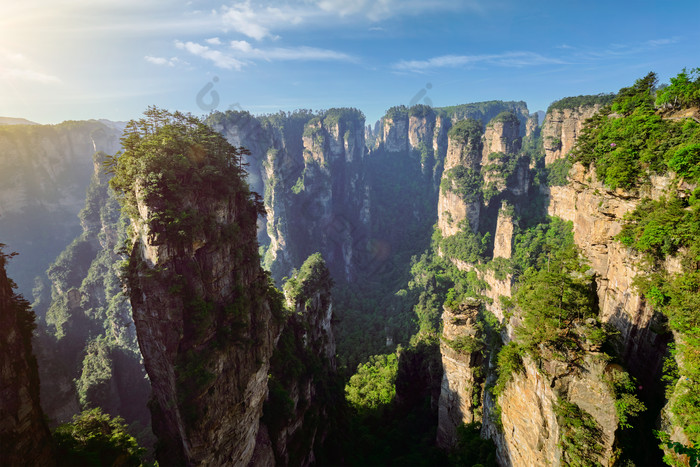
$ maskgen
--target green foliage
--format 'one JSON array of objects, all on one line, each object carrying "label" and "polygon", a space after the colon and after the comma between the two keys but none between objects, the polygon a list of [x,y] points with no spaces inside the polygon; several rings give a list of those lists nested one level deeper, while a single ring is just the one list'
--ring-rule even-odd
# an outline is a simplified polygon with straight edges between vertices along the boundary
[{"label": "green foliage", "polygon": [[518,173],[517,169],[520,164],[528,165],[529,159],[520,155],[507,154],[501,153],[491,153],[488,157],[488,163],[483,166],[483,171],[490,181],[483,191],[484,202],[488,203],[490,199],[499,194],[505,186],[511,186],[517,181],[516,178]]},{"label": "green foliage", "polygon": [[483,235],[473,233],[470,228],[464,228],[459,232],[451,236],[445,238],[435,237],[440,239],[439,243],[441,250],[448,258],[452,258],[471,263],[475,263],[485,256],[491,238],[490,231]]},{"label": "green foliage", "polygon": [[298,194],[304,191],[305,187],[304,182],[304,178],[303,173],[297,180],[295,184],[292,188],[291,190],[294,194]]},{"label": "green foliage", "polygon": [[603,94],[591,95],[581,95],[573,97],[567,97],[554,102],[547,108],[547,115],[553,110],[575,109],[581,107],[588,107],[596,105],[604,106],[605,105],[610,104],[615,97],[615,94],[609,94],[601,93]]},{"label": "green foliage", "polygon": [[468,150],[476,149],[481,140],[484,131],[483,126],[480,121],[470,118],[459,121],[452,126],[448,133],[448,138],[456,141],[468,143]]},{"label": "green foliage", "polygon": [[422,104],[418,104],[409,108],[408,113],[409,116],[419,118],[423,118],[427,119],[432,117],[433,118],[435,117],[435,113],[433,109],[429,106]]},{"label": "green foliage", "polygon": [[500,113],[489,122],[489,124],[494,123],[499,123],[514,124],[519,125],[520,121],[512,110],[507,110]]},{"label": "green foliage", "polygon": [[477,171],[462,165],[457,165],[444,174],[441,184],[442,191],[452,191],[456,193],[467,203],[473,203],[481,201],[482,191],[482,186],[483,180],[481,174]]},{"label": "green foliage", "polygon": [[291,278],[285,283],[284,288],[285,294],[298,303],[304,302],[310,297],[312,292],[323,290],[330,290],[334,284],[325,262],[321,254],[317,252],[308,257],[298,271],[294,271]]},{"label": "green foliage", "polygon": [[544,221],[516,234],[514,244],[512,261],[514,272],[517,278],[529,269],[540,269],[547,268],[559,250],[571,250],[575,246],[572,229],[574,225],[569,221],[565,221],[556,217],[549,217]]},{"label": "green foliage", "polygon": [[481,424],[477,422],[467,424],[463,424],[457,427],[457,444],[449,456],[450,465],[459,466],[471,466],[494,467],[498,465],[496,461],[496,447],[494,442],[490,439],[484,439],[480,436],[481,428]]},{"label": "green foliage", "polygon": [[365,115],[360,110],[352,108],[331,108],[323,113],[323,122],[326,127],[334,126],[340,124],[345,128],[350,127],[354,127],[357,123],[361,129],[365,120]]},{"label": "green foliage", "polygon": [[688,200],[673,196],[668,199],[663,196],[658,200],[644,199],[636,209],[630,213],[626,214],[623,228],[616,238],[624,244],[657,259],[662,259],[677,252],[681,245],[688,245],[700,235],[700,204],[689,210]]},{"label": "green foliage", "polygon": [[651,73],[630,87],[621,89],[609,107],[604,108],[588,122],[571,153],[572,161],[595,165],[598,178],[611,188],[630,189],[647,180],[651,173],[664,173],[670,169],[676,171],[680,176],[696,180],[700,173],[697,168],[697,163],[700,159],[698,148],[700,141],[700,125],[692,119],[681,121],[665,120],[655,112],[653,98],[656,75]]},{"label": "green foliage", "polygon": [[133,466],[141,465],[141,458],[145,452],[144,448],[139,447],[134,437],[129,434],[123,420],[119,417],[112,418],[108,415],[102,413],[100,409],[93,409],[74,416],[73,422],[61,425],[53,432],[53,438],[56,444],[57,453],[56,458],[59,466],[110,466],[114,465]]},{"label": "green foliage", "polygon": [[403,104],[399,106],[395,106],[388,109],[385,114],[383,118],[386,120],[390,120],[395,121],[401,119],[407,119],[408,115],[408,109]]},{"label": "green foliage", "polygon": [[515,299],[522,312],[522,325],[516,329],[516,334],[521,342],[532,352],[537,353],[540,343],[562,351],[578,349],[580,338],[573,329],[574,322],[597,316],[597,309],[595,301],[595,291],[592,285],[592,277],[584,273],[588,267],[581,262],[575,249],[556,251],[548,269],[535,270],[530,269],[523,274]]},{"label": "green foliage", "polygon": [[250,193],[244,180],[243,155],[250,154],[246,149],[233,147],[220,135],[193,116],[150,107],[145,113],[145,118],[130,121],[127,125],[122,140],[123,151],[107,159],[105,165],[114,175],[109,184],[121,197],[121,201],[128,215],[133,219],[139,218],[138,203],[144,203],[153,208],[149,213],[148,223],[152,242],[157,245],[168,241],[184,246],[205,232],[216,239],[216,231],[210,231],[216,224],[196,208],[184,208],[199,199],[238,196],[249,202],[255,213],[252,217],[265,212],[259,197]]},{"label": "green foliage", "polygon": [[398,365],[398,358],[395,354],[371,356],[367,363],[359,365],[357,371],[350,379],[345,387],[346,399],[357,412],[363,413],[383,407],[388,407],[392,402],[396,393],[395,382]]},{"label": "green foliage", "polygon": [[656,105],[676,109],[700,105],[700,68],[694,68],[689,71],[684,68],[678,75],[670,79],[671,84],[656,94]]},{"label": "green foliage", "polygon": [[484,125],[500,113],[504,111],[511,111],[519,115],[527,115],[527,106],[525,102],[521,101],[485,101],[481,102],[443,107],[434,109],[436,113],[444,117],[458,122],[467,119],[480,120]]},{"label": "green foliage", "polygon": [[571,466],[600,466],[600,460],[603,454],[603,445],[601,441],[603,436],[602,430],[596,421],[592,416],[577,405],[564,400],[560,399],[554,408],[560,428],[559,446],[562,450],[562,465]]},{"label": "green foliage", "polygon": [[545,168],[546,172],[546,182],[547,186],[565,186],[568,182],[568,174],[572,166],[570,159],[567,156],[551,163]]},{"label": "green foliage", "polygon": [[502,393],[508,383],[512,378],[515,373],[520,373],[524,371],[523,359],[524,351],[523,347],[514,341],[512,341],[500,348],[497,357],[497,369],[498,377],[492,392],[496,398]]},{"label": "green foliage", "polygon": [[661,442],[660,447],[673,451],[673,454],[667,453],[664,457],[664,461],[669,465],[677,466],[700,467],[700,447],[692,444],[688,446],[681,443],[672,441],[668,433],[660,431],[655,431],[655,434]]},{"label": "green foliage", "polygon": [[472,336],[465,335],[452,340],[444,339],[443,340],[449,347],[458,352],[464,354],[470,354],[476,352],[481,352],[485,347],[484,339]]},{"label": "green foliage", "polygon": [[615,395],[615,401],[616,413],[618,417],[618,426],[622,429],[632,428],[630,419],[637,416],[646,409],[645,405],[639,400],[635,393],[637,389],[634,379],[626,372],[614,367],[605,373],[606,380]]}]

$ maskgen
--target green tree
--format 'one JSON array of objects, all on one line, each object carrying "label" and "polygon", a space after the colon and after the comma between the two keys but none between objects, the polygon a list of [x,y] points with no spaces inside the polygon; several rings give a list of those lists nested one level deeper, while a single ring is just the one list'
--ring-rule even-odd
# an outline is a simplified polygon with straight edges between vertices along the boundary
[{"label": "green tree", "polygon": [[97,408],[74,415],[73,422],[58,426],[53,434],[57,449],[57,456],[58,466],[136,466],[141,465],[141,458],[146,451],[137,444],[134,437],[130,435],[124,422],[120,417],[112,418]]}]

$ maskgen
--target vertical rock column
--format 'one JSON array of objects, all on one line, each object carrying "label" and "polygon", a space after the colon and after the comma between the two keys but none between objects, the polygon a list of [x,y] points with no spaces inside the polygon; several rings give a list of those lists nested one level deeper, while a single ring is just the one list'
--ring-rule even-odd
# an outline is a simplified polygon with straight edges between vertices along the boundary
[{"label": "vertical rock column", "polygon": [[469,172],[480,171],[483,147],[481,124],[474,120],[469,119],[458,122],[448,133],[448,145],[438,203],[438,226],[444,238],[458,233],[461,229],[460,224],[466,219],[473,232],[478,231],[481,200],[477,198],[469,202],[465,201],[464,195],[450,178],[454,171],[463,169]]},{"label": "vertical rock column", "polygon": [[456,308],[445,306],[443,313],[443,332],[440,344],[440,349],[444,371],[439,402],[437,439],[438,445],[444,448],[451,448],[456,444],[456,428],[464,423],[470,423],[481,420],[480,411],[483,379],[482,364],[483,358],[482,353],[483,345],[481,327],[477,324],[480,302],[475,299],[467,299]]},{"label": "vertical rock column", "polygon": [[31,342],[34,316],[27,302],[13,291],[14,284],[7,276],[5,270],[6,257],[0,250],[0,465],[52,465],[50,445],[51,439],[39,402],[39,377]]}]

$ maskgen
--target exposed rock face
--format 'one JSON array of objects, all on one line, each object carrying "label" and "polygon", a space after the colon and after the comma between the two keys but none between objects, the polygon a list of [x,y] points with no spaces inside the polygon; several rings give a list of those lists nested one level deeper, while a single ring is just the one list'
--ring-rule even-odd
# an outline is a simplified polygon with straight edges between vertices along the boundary
[{"label": "exposed rock face", "polygon": [[510,259],[512,254],[514,230],[514,225],[512,213],[512,208],[508,208],[508,204],[502,203],[498,215],[496,228],[495,232],[493,258],[501,258]]},{"label": "exposed rock face", "polygon": [[567,155],[572,149],[577,138],[581,131],[586,120],[594,115],[602,106],[599,104],[588,106],[583,106],[575,108],[563,109],[552,109],[547,113],[542,128],[542,135],[545,153],[545,163],[548,164]]},{"label": "exposed rock face", "polygon": [[[613,238],[620,232],[624,215],[634,210],[643,197],[657,199],[669,185],[670,178],[655,177],[651,186],[638,193],[631,193],[618,190],[612,191],[597,180],[593,170],[587,170],[580,164],[575,164],[569,174],[569,183],[565,186],[550,187],[548,213],[573,222],[574,240],[591,263],[598,276],[597,283],[601,319],[612,324],[620,331],[624,348],[621,355],[638,377],[649,380],[660,370],[668,336],[664,337],[654,332],[657,318],[652,308],[638,294],[633,284],[634,277],[640,272],[637,268],[640,259],[629,249]],[[668,264],[669,270],[678,271],[678,265]]]},{"label": "exposed rock face", "polygon": [[148,426],[150,417],[145,407],[150,389],[136,341],[136,333],[127,296],[123,293],[115,265],[123,258],[118,252],[126,235],[126,227],[120,215],[120,206],[108,184],[109,177],[104,171],[105,154],[99,152],[94,155],[94,173],[86,195],[85,206],[78,217],[84,230],[49,267],[48,274],[51,284],[51,296],[36,301],[36,306],[45,313],[47,327],[39,332],[35,341],[42,383],[42,402],[44,411],[53,423],[66,423],[80,410],[78,391],[82,396],[82,406],[99,407],[114,416],[120,415],[129,423],[136,421]]},{"label": "exposed rock face", "polygon": [[480,420],[481,415],[480,411],[483,379],[481,346],[480,341],[482,337],[480,329],[477,325],[477,317],[481,302],[474,300],[460,304],[458,309],[444,308],[442,317],[443,323],[443,332],[440,344],[440,351],[442,356],[443,374],[438,412],[438,423],[437,444],[444,448],[452,448],[457,440],[456,429],[463,423],[469,423]]},{"label": "exposed rock face", "polygon": [[[332,424],[333,398],[341,395],[332,393],[333,380],[337,378],[335,359],[335,340],[331,325],[332,313],[331,291],[332,282],[329,272],[319,254],[311,256],[301,268],[300,273],[296,278],[298,289],[285,287],[287,303],[294,310],[286,324],[278,345],[272,358],[269,383],[270,395],[266,403],[263,420],[265,433],[270,440],[269,447],[276,465],[310,465],[315,463],[316,455]],[[263,438],[263,443],[255,449],[261,453],[267,449]],[[255,465],[272,465],[256,460]],[[303,368],[289,368],[296,362]],[[261,459],[271,457],[265,454]]]},{"label": "exposed rock face", "polygon": [[445,190],[441,190],[438,203],[438,225],[443,236],[446,237],[456,234],[462,230],[463,221],[467,221],[470,226],[478,226],[480,207],[477,203],[467,203],[457,194],[451,191]]},{"label": "exposed rock face", "polygon": [[397,115],[394,117],[385,117],[383,121],[383,137],[384,147],[387,152],[405,152],[409,150],[408,127],[408,116],[406,113]]},{"label": "exposed rock face", "polygon": [[536,112],[528,117],[525,128],[525,137],[532,137],[535,133],[539,124],[539,117]]},{"label": "exposed rock face", "polygon": [[21,292],[26,296],[30,295],[34,286],[34,278],[43,274],[51,261],[81,231],[77,216],[85,202],[85,195],[93,170],[92,155],[99,150],[113,155],[119,148],[123,124],[92,120],[80,122],[67,122],[57,125],[0,125],[0,238],[13,250],[22,254],[22,265],[8,264],[8,270],[18,283]]},{"label": "exposed rock face", "polygon": [[477,169],[480,167],[483,155],[484,145],[480,135],[477,138],[470,135],[466,138],[452,137],[448,139],[448,144],[446,156],[444,164],[444,171],[446,172],[457,166],[464,166],[473,169]]},{"label": "exposed rock face", "polygon": [[436,123],[436,117],[434,112],[428,112],[424,115],[419,116],[415,115],[409,115],[408,128],[408,132],[409,144],[411,148],[416,148],[423,144],[428,146],[426,147],[434,147]]},{"label": "exposed rock face", "polygon": [[491,122],[486,126],[483,139],[484,139],[483,147],[482,164],[486,163],[490,154],[497,152],[508,154],[516,154],[520,149],[520,124],[513,114],[514,118],[506,120],[496,120]]},{"label": "exposed rock face", "polygon": [[462,229],[463,221],[467,221],[473,232],[478,231],[481,202],[478,198],[473,199],[468,202],[464,200],[464,194],[460,194],[454,181],[445,180],[445,177],[450,175],[450,171],[458,167],[464,167],[471,172],[480,170],[483,145],[481,134],[476,130],[465,135],[461,133],[449,135],[446,158],[444,164],[443,180],[438,199],[438,226],[443,237],[454,235]]},{"label": "exposed rock face", "polygon": [[[140,347],[153,389],[151,404],[153,429],[160,441],[156,456],[164,465],[245,465],[251,460],[267,388],[269,362],[280,328],[280,304],[268,294],[268,280],[259,263],[255,227],[258,208],[249,198],[246,189],[224,197],[185,198],[183,208],[194,205],[200,214],[214,223],[205,232],[186,242],[177,242],[151,230],[148,221],[159,207],[146,204],[142,196],[137,196],[140,218],[132,219],[135,241],[130,262],[130,285],[131,301]],[[233,236],[221,236],[223,232],[235,232]]]},{"label": "exposed rock face", "polygon": [[0,465],[53,465],[54,461],[51,457],[51,436],[45,422],[39,402],[39,379],[36,361],[32,351],[31,337],[34,317],[28,303],[13,291],[14,283],[8,278],[5,269],[6,257],[0,250]]},{"label": "exposed rock face", "polygon": [[288,275],[316,250],[322,252],[335,278],[349,280],[354,276],[358,261],[357,245],[361,245],[371,219],[370,191],[366,181],[364,160],[366,151],[364,118],[360,112],[353,109],[332,109],[322,114],[300,113],[277,116],[255,118],[246,112],[230,112],[213,116],[210,125],[224,135],[230,143],[248,148],[252,154],[245,159],[248,163],[248,180],[254,190],[265,194],[266,228],[259,231],[258,238],[266,248],[264,263],[277,281]]},{"label": "exposed rock face", "polygon": [[524,371],[514,375],[499,399],[502,415],[502,431],[487,423],[486,431],[496,444],[498,457],[501,465],[558,465],[562,464],[560,440],[561,426],[554,409],[559,399],[566,399],[591,415],[601,429],[602,435],[600,439],[603,449],[598,461],[603,465],[610,465],[617,426],[614,397],[604,379],[606,362],[594,354],[588,354],[578,369],[567,363],[555,360],[547,360],[539,367],[529,358],[524,358]]}]

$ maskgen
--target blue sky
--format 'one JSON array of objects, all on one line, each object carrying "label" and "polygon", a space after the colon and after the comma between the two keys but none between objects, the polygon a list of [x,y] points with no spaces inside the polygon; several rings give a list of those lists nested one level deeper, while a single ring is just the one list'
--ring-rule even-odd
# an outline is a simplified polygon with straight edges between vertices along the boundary
[{"label": "blue sky", "polygon": [[573,95],[615,91],[654,70],[663,83],[684,68],[700,67],[700,3],[696,0],[643,1],[513,0],[418,1],[410,0],[299,0],[277,1],[143,0],[0,0],[0,116],[21,117],[42,123],[93,118],[124,120],[138,117],[149,104],[203,115],[210,110],[244,109],[256,114],[303,108],[357,107],[367,115],[368,123],[377,120],[390,106],[418,101],[441,106],[496,99],[526,101],[531,111],[544,110],[553,100]]}]

